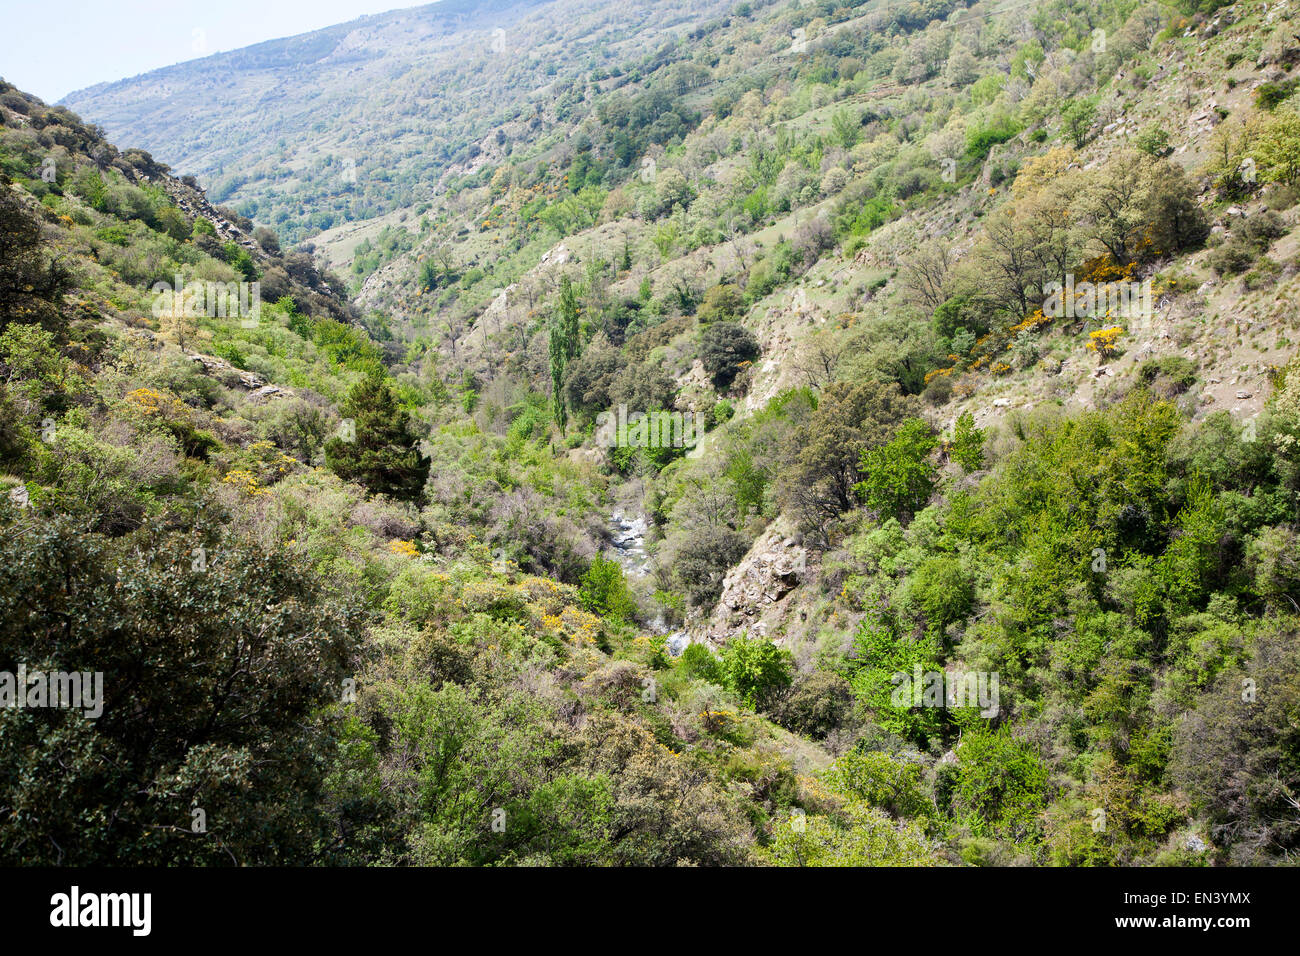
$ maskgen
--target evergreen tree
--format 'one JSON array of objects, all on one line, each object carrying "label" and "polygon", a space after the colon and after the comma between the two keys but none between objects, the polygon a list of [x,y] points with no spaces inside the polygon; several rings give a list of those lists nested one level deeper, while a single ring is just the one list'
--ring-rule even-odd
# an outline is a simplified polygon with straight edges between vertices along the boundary
[{"label": "evergreen tree", "polygon": [[417,436],[411,432],[409,413],[400,407],[390,381],[377,372],[353,385],[342,408],[345,419],[352,420],[355,435],[332,438],[325,446],[326,465],[343,479],[360,483],[373,492],[404,500],[415,500],[421,495],[429,470],[429,460],[419,452]]},{"label": "evergreen tree", "polygon": [[568,276],[562,276],[560,286],[560,294],[557,313],[551,324],[549,343],[550,366],[555,420],[563,431],[567,423],[567,411],[563,390],[563,384],[568,363],[578,355],[581,341],[578,315],[577,294]]}]

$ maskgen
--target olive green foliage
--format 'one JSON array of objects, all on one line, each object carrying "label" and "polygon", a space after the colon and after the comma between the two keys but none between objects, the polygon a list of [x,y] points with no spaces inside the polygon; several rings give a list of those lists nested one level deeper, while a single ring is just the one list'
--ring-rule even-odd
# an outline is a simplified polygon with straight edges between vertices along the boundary
[{"label": "olive green foliage", "polygon": [[726,322],[716,322],[705,329],[701,337],[700,356],[705,368],[718,388],[725,389],[729,387],[743,367],[759,357],[761,350],[753,334],[738,324]]},{"label": "olive green foliage", "polygon": [[42,240],[42,226],[39,219],[10,186],[8,178],[0,174],[0,331],[12,322],[39,322],[48,328],[56,328],[59,322],[59,306],[70,279],[67,271],[50,248]]},{"label": "olive green foliage", "polygon": [[[55,708],[3,709],[3,800],[12,817],[0,841],[0,855],[11,864],[268,864],[312,860],[330,828],[320,806],[328,753],[337,727],[326,711],[341,699],[357,634],[358,608],[284,551],[270,551],[232,535],[169,533],[153,526],[116,540],[86,534],[65,520],[34,527],[6,507],[0,599],[0,668],[13,675],[21,664],[31,671],[102,675],[102,712],[89,719],[82,710]],[[195,807],[205,813],[206,834],[192,828]]]},{"label": "olive green foliage", "polygon": [[794,446],[797,450],[793,465],[785,474],[781,492],[784,502],[800,516],[806,528],[825,536],[831,523],[855,504],[859,465],[865,452],[885,444],[896,426],[916,408],[915,400],[902,396],[895,385],[869,382],[860,384],[836,383],[826,387],[819,396],[816,409],[795,436]]},{"label": "olive green foliage", "polygon": [[[624,865],[1270,865],[1296,856],[1300,371],[1277,369],[1265,409],[1247,424],[1224,413],[1188,415],[1198,380],[1227,368],[1223,349],[1116,363],[1078,409],[1065,388],[1094,320],[1044,315],[1048,282],[1153,278],[1170,322],[1197,315],[1207,269],[1220,274],[1210,306],[1287,282],[1300,152],[1285,23],[1256,38],[1254,17],[1208,32],[1127,0],[1037,0],[1031,9],[967,11],[965,2],[796,4],[647,16],[608,56],[582,39],[608,15],[573,3],[520,14],[554,42],[539,105],[537,64],[460,44],[445,64],[407,71],[405,34],[381,17],[370,54],[377,96],[403,101],[410,83],[446,91],[445,109],[388,116],[364,156],[291,157],[296,139],[347,143],[351,109],[314,109],[249,125],[236,108],[183,131],[221,171],[208,198],[140,150],[119,151],[69,112],[0,85],[0,575],[0,668],[103,670],[105,712],[93,721],[68,708],[3,709],[0,854],[6,861],[73,864]],[[1255,75],[1203,138],[1150,65],[1193,51],[1200,63]],[[262,284],[261,322],[153,315],[153,283],[175,277]],[[709,433],[694,449],[611,447],[597,427],[616,406],[701,416]],[[349,277],[366,288],[364,319],[298,239],[386,216],[356,248]],[[613,507],[643,509],[652,573],[631,577],[601,552]],[[1283,355],[1288,332],[1242,326],[1242,344]],[[960,703],[941,690],[967,678],[998,698]],[[265,174],[268,155],[293,165],[293,196]],[[712,634],[671,659],[664,631]],[[1148,125],[1126,148],[1117,110]],[[990,411],[991,394],[1033,397]],[[785,56],[799,28],[809,49]]]}]

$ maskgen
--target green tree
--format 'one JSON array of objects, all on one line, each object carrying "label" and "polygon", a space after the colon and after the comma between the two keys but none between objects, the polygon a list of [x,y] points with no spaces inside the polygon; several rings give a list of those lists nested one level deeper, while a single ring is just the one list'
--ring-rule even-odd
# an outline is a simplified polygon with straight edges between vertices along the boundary
[{"label": "green tree", "polygon": [[324,444],[326,465],[344,480],[359,482],[372,492],[404,500],[417,500],[422,494],[429,470],[429,460],[418,450],[419,439],[413,432],[409,413],[400,406],[390,379],[377,372],[373,372],[352,387],[342,407],[343,419],[353,422],[348,434],[334,437]]},{"label": "green tree", "polygon": [[1168,132],[1164,127],[1157,125],[1152,125],[1143,130],[1135,139],[1135,146],[1143,152],[1154,157],[1162,158],[1168,155],[1172,150],[1168,143],[1169,139]]},{"label": "green tree", "polygon": [[1122,266],[1137,260],[1197,247],[1208,236],[1209,226],[1197,203],[1195,186],[1181,167],[1132,149],[1125,149],[1115,154],[1081,180],[1071,206],[1071,215],[1080,223],[1083,238]]},{"label": "green tree", "polygon": [[579,593],[582,604],[588,610],[620,621],[631,622],[636,616],[636,604],[628,588],[622,568],[618,562],[597,555],[581,579]]},{"label": "green tree", "polygon": [[552,387],[552,397],[555,419],[562,431],[567,423],[567,410],[564,391],[565,374],[569,363],[577,356],[581,348],[577,293],[568,275],[561,277],[559,295],[556,312],[551,321],[548,346]]},{"label": "green tree", "polygon": [[28,210],[7,176],[0,176],[0,332],[11,322],[39,323],[51,331],[59,332],[64,324],[61,309],[63,296],[70,283],[70,275],[44,241],[41,224]]},{"label": "green tree", "polygon": [[251,282],[257,280],[259,274],[255,263],[249,251],[231,240],[223,246],[223,257],[242,277],[246,281]]},{"label": "green tree", "polygon": [[319,805],[333,732],[321,709],[342,699],[361,611],[334,583],[318,577],[291,551],[269,550],[233,535],[173,533],[154,525],[117,539],[83,532],[72,520],[13,524],[13,511],[3,504],[0,518],[0,670],[13,674],[21,661],[30,671],[101,674],[98,716],[69,707],[0,708],[0,801],[7,819],[0,831],[0,860],[6,865],[238,865],[311,863],[333,835]]},{"label": "green tree", "polygon": [[739,324],[728,322],[717,322],[706,327],[701,335],[700,356],[705,369],[719,389],[729,388],[744,365],[751,362],[761,354],[760,346],[751,332]]},{"label": "green tree", "polygon": [[718,321],[732,321],[740,314],[743,307],[743,296],[736,286],[729,284],[718,284],[707,290],[697,313],[699,319],[702,324]]},{"label": "green tree", "polygon": [[929,425],[921,419],[910,418],[901,423],[892,439],[886,445],[863,450],[859,467],[865,478],[854,487],[868,506],[883,516],[892,516],[904,520],[924,506],[934,488],[936,468],[930,460],[930,454],[939,442]]},{"label": "green tree", "polygon": [[1300,180],[1300,108],[1284,108],[1265,120],[1254,122],[1251,127],[1251,156],[1259,166],[1264,181],[1293,184]]},{"label": "green tree", "polygon": [[1068,133],[1076,148],[1082,148],[1086,143],[1097,112],[1097,100],[1092,97],[1080,97],[1068,101],[1061,113],[1064,130]]},{"label": "green tree", "polygon": [[885,753],[854,749],[837,760],[826,774],[826,780],[831,789],[883,810],[897,818],[913,817],[930,813],[933,809],[922,785],[922,764],[915,762],[895,759]]},{"label": "green tree", "polygon": [[857,144],[861,136],[861,126],[847,110],[839,109],[832,116],[832,130],[835,137],[844,149],[850,149]]},{"label": "green tree", "polygon": [[740,696],[746,706],[756,709],[763,709],[774,703],[778,695],[791,685],[793,670],[793,658],[789,651],[778,647],[769,639],[741,637],[730,639],[722,651],[720,665],[724,685]]},{"label": "green tree", "polygon": [[915,706],[915,696],[925,690],[912,687],[918,667],[922,675],[942,672],[937,641],[927,634],[917,638],[900,634],[893,608],[871,608],[854,633],[851,684],[860,705],[868,709],[879,726],[891,732],[924,743],[943,734],[945,709],[937,706]]},{"label": "green tree", "polygon": [[839,382],[826,386],[819,395],[816,409],[797,430],[791,443],[793,462],[782,473],[779,492],[783,505],[798,515],[802,525],[826,542],[830,524],[855,505],[854,487],[858,479],[858,466],[865,450],[887,441],[894,426],[914,411],[918,404],[915,399],[903,396],[896,384],[868,381],[860,383]]},{"label": "green tree", "polygon": [[967,473],[979,470],[983,465],[984,458],[983,447],[985,436],[983,431],[975,427],[973,414],[968,411],[962,413],[955,423],[952,437],[947,443],[948,456],[960,465]]},{"label": "green tree", "polygon": [[717,659],[704,644],[693,642],[686,647],[678,658],[677,666],[680,670],[691,678],[717,684],[722,682],[721,669]]},{"label": "green tree", "polygon": [[1015,737],[1007,726],[996,730],[967,731],[956,750],[957,766],[952,797],[953,811],[959,815],[964,814],[977,835],[993,834],[1004,835],[1018,840],[1030,836],[1037,829],[1040,815],[1045,806],[1048,771],[1034,746],[1028,741]]},{"label": "green tree", "polygon": [[918,564],[914,576],[909,580],[911,597],[924,617],[928,629],[941,638],[949,625],[964,620],[973,611],[975,596],[974,581],[959,559],[950,555],[936,554],[927,557]]}]

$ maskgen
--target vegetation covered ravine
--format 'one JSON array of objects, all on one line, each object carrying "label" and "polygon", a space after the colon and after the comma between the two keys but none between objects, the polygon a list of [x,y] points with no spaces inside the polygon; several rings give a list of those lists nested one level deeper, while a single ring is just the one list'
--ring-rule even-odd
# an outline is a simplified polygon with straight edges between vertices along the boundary
[{"label": "vegetation covered ravine", "polygon": [[[85,118],[0,82],[0,699],[20,693],[10,675],[101,674],[100,712],[39,701],[0,707],[0,863],[29,865],[1222,866],[1291,864],[1300,850],[1300,150],[1296,4],[1048,0],[1007,8],[993,0],[770,0],[599,5],[565,1],[520,5],[494,53],[495,5],[423,36],[433,12],[395,15],[222,60],[231,82],[187,120],[193,142],[223,143],[205,160],[158,125],[213,64],[173,67],[165,111],[150,113],[157,74],[73,95]],[[259,92],[289,69],[311,70],[312,109],[290,83],[278,99]],[[160,138],[152,153],[108,138],[94,119]]]}]

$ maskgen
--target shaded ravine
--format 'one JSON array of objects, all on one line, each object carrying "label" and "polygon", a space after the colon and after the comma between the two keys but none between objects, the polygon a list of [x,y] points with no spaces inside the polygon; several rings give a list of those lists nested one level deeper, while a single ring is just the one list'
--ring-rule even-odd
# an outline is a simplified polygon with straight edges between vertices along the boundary
[{"label": "shaded ravine", "polygon": [[[621,510],[614,510],[607,521],[611,544],[609,553],[622,567],[626,576],[635,579],[647,578],[654,571],[654,558],[646,551],[645,538],[649,525],[644,516],[629,517]],[[663,611],[659,609],[647,624],[654,634],[667,636],[667,646],[669,653],[675,656],[681,653],[689,642],[689,638],[684,631],[669,631]]]}]

